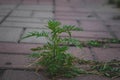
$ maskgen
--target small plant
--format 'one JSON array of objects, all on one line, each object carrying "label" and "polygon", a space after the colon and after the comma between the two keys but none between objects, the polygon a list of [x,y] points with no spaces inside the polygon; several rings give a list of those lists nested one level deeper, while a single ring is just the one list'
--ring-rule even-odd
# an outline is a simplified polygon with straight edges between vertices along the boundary
[{"label": "small plant", "polygon": [[90,40],[92,41],[88,41],[87,44],[88,46],[93,47],[98,47],[102,46],[101,42],[94,40]]},{"label": "small plant", "polygon": [[[69,48],[67,45],[68,44],[73,44],[78,47],[81,48],[81,43],[77,40],[73,38],[72,39],[71,32],[72,31],[80,31],[81,29],[75,27],[70,25],[67,25],[61,26],[61,23],[57,21],[52,20],[48,21],[47,29],[48,27],[50,30],[50,32],[44,32],[46,31],[40,32],[31,32],[27,35],[24,37],[22,38],[36,37],[36,38],[40,37],[44,37],[48,39],[48,42],[44,45],[42,47],[32,48],[31,50],[36,52],[32,54],[29,56],[36,58],[35,62],[33,63],[37,66],[42,66],[47,72],[49,76],[54,77],[62,76],[67,77],[72,77],[76,76],[81,73],[83,73],[83,71],[76,67],[75,64],[76,58],[74,56],[67,52],[67,51]],[[66,33],[70,36],[69,37],[65,37],[65,38],[60,37],[61,32],[62,33]],[[60,44],[66,44],[66,45],[60,46]]]}]

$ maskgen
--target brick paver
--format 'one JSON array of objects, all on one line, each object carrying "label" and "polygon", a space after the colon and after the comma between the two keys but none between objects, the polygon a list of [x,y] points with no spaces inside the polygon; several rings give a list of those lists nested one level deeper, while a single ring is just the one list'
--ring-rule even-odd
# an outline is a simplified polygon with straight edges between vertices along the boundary
[{"label": "brick paver", "polygon": [[[62,24],[63,25],[67,24],[68,25],[75,25],[75,26],[83,29],[83,31],[73,31],[72,34],[73,37],[78,39],[81,41],[95,40],[99,40],[107,38],[116,38],[120,39],[120,19],[114,19],[114,17],[119,16],[120,12],[120,10],[114,6],[113,5],[109,5],[107,4],[107,0],[0,0],[0,62],[0,69],[6,68],[6,69],[10,68],[15,69],[26,69],[25,65],[28,65],[31,60],[31,59],[26,56],[33,52],[29,50],[31,49],[30,48],[45,44],[48,40],[44,38],[37,38],[39,39],[34,38],[30,38],[22,40],[19,39],[24,36],[29,32],[36,31],[49,30],[45,27],[47,22],[50,19],[54,19],[59,20]],[[76,50],[75,47],[70,47],[69,53],[70,52],[71,52],[77,57],[89,60],[108,61],[112,60],[113,59],[120,59],[120,44],[113,44],[109,43],[107,48],[91,48],[85,47],[81,50],[77,48]],[[36,76],[30,76],[35,74],[32,73],[19,71],[6,70],[4,74],[3,80],[13,80],[17,78],[21,79],[21,77],[23,77],[30,80],[34,78],[34,79],[38,79]],[[110,80],[109,78],[105,78],[100,76],[91,75],[89,76],[84,75],[86,76],[82,76],[75,78],[71,79],[74,80],[80,80],[78,79],[85,80],[89,80],[87,79],[94,80]],[[63,33],[64,34],[60,35],[63,37],[69,36]],[[41,80],[48,80],[46,79],[39,79]],[[27,74],[30,77],[26,77]],[[36,43],[40,43],[41,44],[36,44]],[[20,74],[21,75],[16,75],[16,74]],[[1,76],[0,74],[0,78],[1,80]]]}]

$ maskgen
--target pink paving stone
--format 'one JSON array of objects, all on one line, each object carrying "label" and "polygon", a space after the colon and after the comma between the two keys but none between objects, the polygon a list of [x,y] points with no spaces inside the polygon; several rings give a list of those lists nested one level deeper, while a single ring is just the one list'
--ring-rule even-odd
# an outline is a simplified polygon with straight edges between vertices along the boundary
[{"label": "pink paving stone", "polygon": [[76,20],[64,20],[58,19],[58,21],[60,21],[62,25],[75,25],[76,27],[80,27],[79,26]]},{"label": "pink paving stone", "polygon": [[108,27],[112,30],[111,31],[115,32],[119,32],[120,30],[120,26],[113,26],[115,25]]},{"label": "pink paving stone", "polygon": [[98,15],[100,19],[105,20],[109,20],[107,21],[112,20],[113,20],[114,17],[119,16],[120,13],[97,13],[97,15]]},{"label": "pink paving stone", "polygon": [[0,62],[1,60],[0,64],[0,68],[13,68],[17,69],[15,68],[19,69],[23,69],[34,68],[30,66],[31,67],[26,67],[32,62],[33,62],[34,59],[28,57],[28,55],[17,55],[13,54],[15,55],[4,54],[0,54]]},{"label": "pink paving stone", "polygon": [[114,48],[120,48],[120,44],[108,44],[109,47]]},{"label": "pink paving stone", "polygon": [[21,44],[15,43],[0,43],[0,53],[11,53],[24,54],[29,54],[33,52],[29,49],[40,46],[42,45],[36,44],[25,44],[19,43]]},{"label": "pink paving stone", "polygon": [[92,48],[93,51],[96,57],[96,59],[97,57],[99,61],[110,61],[114,59],[116,59],[120,60],[120,48]]},{"label": "pink paving stone", "polygon": [[[88,31],[90,32],[86,31],[72,31],[72,36],[78,38],[98,38],[96,39],[103,38],[112,38],[112,36],[107,32],[92,32]],[[62,33],[61,36],[66,37],[69,35],[65,33]]]},{"label": "pink paving stone", "polygon": [[115,21],[111,20],[108,20],[110,21],[105,21],[106,26],[107,25],[116,26],[120,26],[120,21],[118,20],[113,20]]},{"label": "pink paving stone", "polygon": [[57,11],[73,11],[73,9],[69,7],[60,6],[56,6],[55,9]]},{"label": "pink paving stone", "polygon": [[74,47],[70,47],[69,51],[67,52],[70,53],[76,57],[80,58],[79,59],[92,60],[93,60],[93,58],[91,54],[89,49],[87,48],[82,48],[82,49]]},{"label": "pink paving stone", "polygon": [[94,20],[80,20],[80,24],[79,24],[81,28],[83,28],[84,31],[108,31],[105,25],[102,25],[104,24],[100,21]]},{"label": "pink paving stone", "polygon": [[[82,75],[76,78],[70,79],[71,80],[111,80],[111,78],[103,77],[104,76],[92,75]],[[120,78],[115,78],[117,79],[113,79],[115,80],[119,80]]]},{"label": "pink paving stone", "polygon": [[120,39],[120,32],[114,32],[118,39]]}]

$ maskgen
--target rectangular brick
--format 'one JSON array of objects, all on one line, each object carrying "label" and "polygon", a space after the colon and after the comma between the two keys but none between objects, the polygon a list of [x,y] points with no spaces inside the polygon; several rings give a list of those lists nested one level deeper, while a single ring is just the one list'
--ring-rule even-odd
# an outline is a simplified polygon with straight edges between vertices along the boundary
[{"label": "rectangular brick", "polygon": [[18,28],[2,28],[1,26],[0,31],[0,41],[4,41],[7,42],[5,41],[10,42],[17,42],[19,39],[20,35],[22,31],[22,29]]},{"label": "rectangular brick", "polygon": [[1,6],[0,4],[0,9],[11,9],[15,8],[16,5],[14,4],[2,4]]},{"label": "rectangular brick", "polygon": [[6,10],[0,10],[0,16],[5,16],[11,11],[8,9]]},{"label": "rectangular brick", "polygon": [[16,22],[10,21],[6,21],[2,23],[1,26],[8,27],[17,27],[24,28],[22,27],[29,28],[46,28],[45,25],[47,24],[41,23],[37,23],[25,22]]},{"label": "rectangular brick", "polygon": [[4,72],[3,79],[4,80],[17,80],[15,79],[20,80],[21,80],[22,77],[22,80],[49,80],[45,78],[44,79],[43,75],[39,74],[39,76],[37,75],[36,74],[34,71],[30,71],[20,70],[7,70]]},{"label": "rectangular brick", "polygon": [[1,22],[4,17],[2,16],[0,16],[0,20]]},{"label": "rectangular brick", "polygon": [[32,11],[19,10],[14,10],[11,14],[10,16],[14,16],[21,17],[30,17],[32,15]]},{"label": "rectangular brick", "polygon": [[29,49],[34,48],[42,45],[38,44],[25,44],[19,43],[21,44],[17,43],[6,43],[8,42],[4,43],[1,42],[0,45],[0,53],[3,53],[12,54],[10,53],[15,54],[17,53],[18,55],[25,54],[23,55],[27,54],[31,54],[33,52]]},{"label": "rectangular brick", "polygon": [[33,23],[31,22],[36,23],[43,23],[44,21],[43,20],[39,18],[40,19],[36,18],[24,17],[9,17],[5,20],[8,21],[21,22],[29,22]]},{"label": "rectangular brick", "polygon": [[93,51],[96,58],[100,61],[110,61],[114,59],[120,60],[120,53],[119,55],[120,51],[120,48],[92,48]]},{"label": "rectangular brick", "polygon": [[14,55],[16,54],[12,55],[4,54],[0,54],[0,59],[1,63],[0,61],[0,67],[3,68],[10,68],[21,69],[25,69],[29,67],[27,67],[30,63],[30,62],[34,61],[26,55]]},{"label": "rectangular brick", "polygon": [[104,23],[98,20],[80,20],[80,23],[79,24],[81,28],[85,31],[97,31],[95,32],[104,31],[108,31],[105,25],[102,24]]},{"label": "rectangular brick", "polygon": [[100,19],[105,20],[115,20],[113,18],[117,16],[119,16],[120,13],[97,13],[97,15],[98,15]]},{"label": "rectangular brick", "polygon": [[21,5],[16,9],[25,10],[34,10],[47,11],[53,11],[53,6],[49,5]]},{"label": "rectangular brick", "polygon": [[36,17],[45,18],[49,18],[47,19],[52,18],[54,17],[54,14],[51,12],[33,12],[33,16],[31,17]]},{"label": "rectangular brick", "polygon": [[109,21],[105,21],[106,26],[107,25],[116,26],[120,26],[120,21],[118,20],[113,20],[115,21],[111,20],[107,20]]},{"label": "rectangular brick", "polygon": [[120,26],[110,26],[109,29],[110,27],[111,31],[115,32],[119,32],[120,30]]},{"label": "rectangular brick", "polygon": [[[72,31],[72,36],[76,38],[92,38],[99,39],[104,38],[102,39],[107,38],[112,38],[112,36],[107,32],[97,32],[83,31]],[[65,37],[69,35],[65,33],[64,33],[60,35],[63,36]]]}]

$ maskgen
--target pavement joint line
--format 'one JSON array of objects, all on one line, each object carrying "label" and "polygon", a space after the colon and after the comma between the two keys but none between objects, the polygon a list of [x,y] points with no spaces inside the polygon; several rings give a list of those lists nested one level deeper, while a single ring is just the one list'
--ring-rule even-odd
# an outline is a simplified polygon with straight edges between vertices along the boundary
[{"label": "pavement joint line", "polygon": [[93,58],[93,60],[98,61],[98,57],[96,56],[94,51],[93,51],[92,47],[89,47],[90,52]]},{"label": "pavement joint line", "polygon": [[25,32],[26,28],[23,28],[20,35],[18,40],[17,43],[20,43],[21,40],[23,35]]},{"label": "pavement joint line", "polygon": [[11,10],[0,22],[1,25],[11,14],[22,2],[24,0],[21,0],[20,3],[19,3],[12,9]]}]

